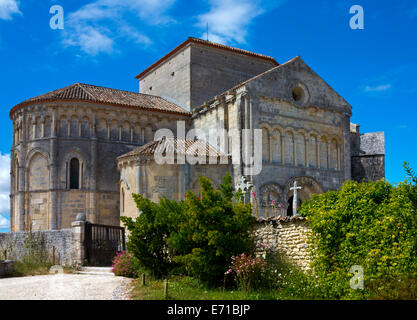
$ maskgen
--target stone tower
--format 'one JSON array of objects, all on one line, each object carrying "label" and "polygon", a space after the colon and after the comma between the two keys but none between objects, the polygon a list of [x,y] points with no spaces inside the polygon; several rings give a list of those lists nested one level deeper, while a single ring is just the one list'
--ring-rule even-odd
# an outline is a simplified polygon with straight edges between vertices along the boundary
[{"label": "stone tower", "polygon": [[228,46],[190,37],[183,43],[138,75],[139,87],[139,92],[160,96],[190,111],[194,108],[201,105],[207,101],[241,83],[274,67],[278,66],[277,62],[271,57]]},{"label": "stone tower", "polygon": [[71,86],[24,101],[13,108],[10,113],[13,124],[13,140],[11,168],[11,231],[20,231],[28,229],[31,222],[34,231],[40,230],[68,228],[79,213],[85,213],[89,222],[102,224],[119,225],[119,184],[120,178],[116,165],[116,158],[121,155],[152,140],[154,132],[160,127],[175,129],[175,121],[189,118],[188,113],[177,106],[159,97],[77,83]]}]

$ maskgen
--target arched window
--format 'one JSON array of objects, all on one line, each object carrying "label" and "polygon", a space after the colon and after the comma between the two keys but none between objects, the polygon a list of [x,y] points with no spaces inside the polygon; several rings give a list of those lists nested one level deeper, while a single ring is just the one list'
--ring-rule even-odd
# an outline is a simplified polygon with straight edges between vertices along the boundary
[{"label": "arched window", "polygon": [[262,128],[262,158],[263,162],[269,162],[270,160],[270,147],[269,132],[266,128]]},{"label": "arched window", "polygon": [[78,159],[76,158],[72,158],[70,162],[70,170],[69,174],[70,182],[69,187],[70,185],[70,189],[79,189],[80,187],[80,164]]}]

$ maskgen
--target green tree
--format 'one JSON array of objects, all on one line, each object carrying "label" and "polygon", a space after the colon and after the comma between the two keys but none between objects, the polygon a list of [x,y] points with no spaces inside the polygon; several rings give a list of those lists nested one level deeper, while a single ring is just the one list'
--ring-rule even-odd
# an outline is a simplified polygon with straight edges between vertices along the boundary
[{"label": "green tree", "polygon": [[211,182],[208,178],[201,176],[199,180],[202,196],[200,200],[192,191],[187,192],[186,207],[183,220],[179,223],[177,231],[171,233],[167,241],[172,247],[176,254],[173,258],[174,261],[184,266],[187,272],[207,284],[215,285],[220,283],[231,262],[231,257],[248,251],[254,246],[250,231],[255,219],[252,214],[251,205],[245,205],[240,201],[233,201],[233,191],[232,178],[228,173],[224,178],[219,190],[215,190]]}]

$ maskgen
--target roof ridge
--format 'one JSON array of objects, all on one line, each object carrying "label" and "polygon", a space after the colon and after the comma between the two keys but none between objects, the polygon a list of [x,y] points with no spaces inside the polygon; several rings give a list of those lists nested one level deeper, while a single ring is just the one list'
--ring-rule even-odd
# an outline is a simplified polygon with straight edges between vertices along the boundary
[{"label": "roof ridge", "polygon": [[77,85],[85,92],[90,96],[94,99],[92,100],[98,101],[99,99],[92,93],[87,89],[83,86],[88,84],[83,84],[78,82],[74,85]]},{"label": "roof ridge", "polygon": [[274,57],[263,54],[258,53],[244,49],[228,45],[211,41],[198,38],[194,37],[189,37],[192,41],[199,42],[199,43],[208,44],[224,48],[231,49],[238,52],[247,53],[254,56],[258,56],[259,57],[268,59],[276,61]]},{"label": "roof ridge", "polygon": [[89,86],[98,88],[111,90],[114,91],[120,91],[129,93],[134,94],[148,96],[158,98],[166,101],[172,103],[166,99],[160,96],[156,95],[148,94],[149,93],[144,93],[133,91],[123,89],[119,89],[108,87],[95,85],[84,83],[77,83],[80,84],[82,86]]}]

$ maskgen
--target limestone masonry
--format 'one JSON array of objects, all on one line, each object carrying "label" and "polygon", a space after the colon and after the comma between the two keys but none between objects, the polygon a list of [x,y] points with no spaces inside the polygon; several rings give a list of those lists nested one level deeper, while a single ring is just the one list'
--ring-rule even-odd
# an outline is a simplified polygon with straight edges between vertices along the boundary
[{"label": "limestone masonry", "polygon": [[[31,223],[33,231],[44,230],[69,229],[79,213],[84,213],[90,222],[111,225],[119,225],[119,215],[137,217],[138,213],[131,196],[134,192],[156,201],[162,196],[182,200],[187,190],[199,192],[198,179],[200,174],[208,176],[217,186],[226,172],[230,172],[236,185],[244,174],[245,165],[242,161],[232,162],[231,147],[238,147],[242,159],[245,155],[242,146],[242,135],[235,141],[230,140],[227,148],[209,144],[202,139],[184,139],[180,137],[167,137],[154,142],[154,136],[158,129],[170,129],[176,136],[178,121],[183,122],[186,131],[191,129],[236,131],[261,129],[262,135],[262,170],[260,174],[247,177],[254,185],[260,217],[274,215],[273,200],[282,205],[282,217],[291,216],[293,191],[289,190],[295,180],[302,188],[299,192],[300,203],[307,200],[311,194],[337,189],[346,180],[374,180],[385,178],[385,159],[384,133],[360,134],[358,125],[350,123],[353,108],[299,57],[282,64],[267,56],[194,38],[188,38],[185,42],[156,62],[137,76],[141,93],[131,92],[78,83],[22,102],[9,112],[13,123],[13,140],[11,168],[11,232],[28,230]],[[160,165],[153,158],[157,150],[167,152],[179,143],[186,146],[184,154],[175,153],[175,159],[193,152],[193,143],[197,143],[205,150],[217,150],[216,157],[226,159],[227,163],[206,165],[202,164],[179,163]],[[303,228],[296,221],[278,226],[280,237],[275,240],[274,232],[268,224],[262,232],[274,242],[292,238],[292,229]],[[295,239],[292,254],[297,259],[303,255],[302,239]],[[250,151],[255,148],[252,134]]]}]

